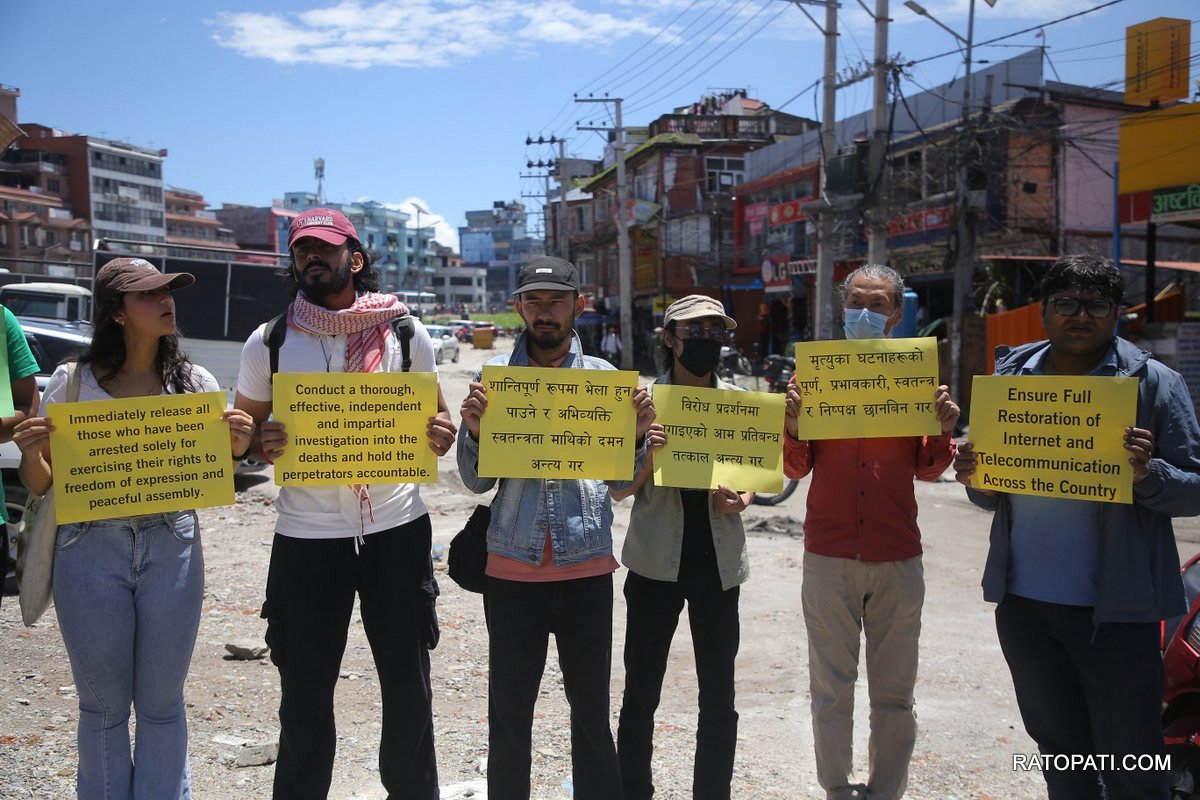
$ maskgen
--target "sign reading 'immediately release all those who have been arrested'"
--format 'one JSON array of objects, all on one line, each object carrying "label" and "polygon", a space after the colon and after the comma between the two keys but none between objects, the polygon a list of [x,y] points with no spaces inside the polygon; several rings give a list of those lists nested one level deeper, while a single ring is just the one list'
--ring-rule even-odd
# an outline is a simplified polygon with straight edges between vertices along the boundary
[{"label": "sign reading 'immediately release all those who have been arrested'", "polygon": [[348,486],[362,484],[428,483],[437,481],[437,457],[430,448],[427,433],[428,419],[437,415],[437,382],[435,373],[279,373],[273,376],[273,417],[284,424],[289,439],[283,455],[275,463],[275,477],[278,485],[305,486]]},{"label": "sign reading 'immediately release all those who have been arrested'", "polygon": [[627,371],[492,366],[483,368],[482,380],[487,388],[487,409],[481,418],[478,474],[486,477],[627,480],[633,476],[636,412],[632,401],[638,373]]},{"label": "sign reading 'immediately release all those who have been arrested'", "polygon": [[784,425],[785,395],[656,384],[652,387],[657,419],[667,432],[667,444],[654,453],[654,485],[684,488],[709,489],[723,486],[741,491],[780,492],[783,485],[782,458],[782,433]]},{"label": "sign reading 'immediately release all those who have been arrested'", "polygon": [[802,397],[803,410],[798,418],[799,440],[937,435],[941,431],[934,406],[938,375],[937,339],[926,337],[913,339],[880,339],[846,340],[796,343],[795,364],[796,385]]},{"label": "sign reading 'immediately release all those who have been arrested'", "polygon": [[226,398],[221,392],[57,404],[47,409],[55,428],[50,437],[56,500],[56,515],[58,524],[176,511],[233,503],[235,499],[228,424],[221,420]]},{"label": "sign reading 'immediately release all those who have been arrested'", "polygon": [[973,379],[970,436],[977,458],[976,471],[971,480],[971,487],[1022,494],[1131,504],[1133,471],[1123,439],[1125,428],[1136,423],[1137,378],[1038,376],[977,376]]}]

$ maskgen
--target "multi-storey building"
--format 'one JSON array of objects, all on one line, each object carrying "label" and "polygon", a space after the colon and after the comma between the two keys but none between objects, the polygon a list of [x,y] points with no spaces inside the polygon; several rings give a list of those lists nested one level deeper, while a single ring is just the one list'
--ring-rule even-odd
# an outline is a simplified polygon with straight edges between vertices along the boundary
[{"label": "multi-storey building", "polygon": [[162,173],[167,151],[144,148],[119,141],[69,133],[42,125],[22,123],[26,136],[17,143],[20,149],[62,155],[66,161],[66,193],[79,213],[89,219],[95,239],[113,239],[161,243],[166,239],[164,196]]},{"label": "multi-storey building", "polygon": [[291,221],[301,212],[284,207],[283,199],[273,199],[271,207],[260,207],[226,203],[214,212],[222,227],[230,229],[239,249],[281,254],[286,252],[288,235]]},{"label": "multi-storey building", "polygon": [[522,265],[542,253],[542,241],[528,237],[526,226],[527,219],[525,206],[518,202],[495,201],[490,209],[466,212],[467,225],[459,228],[460,245],[463,265],[467,267],[487,267],[487,306],[491,309],[505,309],[509,306],[512,292],[516,290],[516,277]]},{"label": "multi-storey building", "polygon": [[207,210],[207,202],[202,194],[192,190],[175,187],[167,187],[164,197],[167,232],[167,255],[180,257],[208,259],[218,255],[212,251],[225,251],[232,256],[238,249],[232,230],[221,225],[214,211]]}]

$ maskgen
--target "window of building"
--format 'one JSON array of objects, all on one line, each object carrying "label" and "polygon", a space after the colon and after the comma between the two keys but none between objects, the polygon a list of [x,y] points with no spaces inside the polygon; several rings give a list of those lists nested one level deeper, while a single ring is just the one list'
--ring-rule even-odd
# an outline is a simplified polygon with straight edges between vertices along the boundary
[{"label": "window of building", "polygon": [[707,191],[712,194],[721,193],[730,193],[734,187],[743,182],[745,165],[744,158],[706,157],[705,164],[707,183]]},{"label": "window of building", "polygon": [[61,193],[61,183],[59,179],[47,179],[47,190],[52,193],[58,194]]},{"label": "window of building", "polygon": [[56,245],[58,242],[58,234],[53,231],[46,231],[44,235],[44,243],[48,246]]}]

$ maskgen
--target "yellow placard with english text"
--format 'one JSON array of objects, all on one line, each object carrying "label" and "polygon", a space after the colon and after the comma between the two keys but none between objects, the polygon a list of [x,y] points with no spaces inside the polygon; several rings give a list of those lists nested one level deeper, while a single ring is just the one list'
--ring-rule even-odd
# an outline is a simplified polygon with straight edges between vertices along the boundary
[{"label": "yellow placard with english text", "polygon": [[801,342],[796,343],[795,362],[796,385],[801,395],[802,405],[798,419],[799,440],[937,435],[942,431],[934,407],[938,376],[937,342],[933,337],[903,339],[874,339]]},{"label": "yellow placard with english text", "polygon": [[200,393],[55,404],[45,410],[56,428],[49,436],[54,477],[56,518],[59,524],[178,511],[235,503],[229,427],[221,418],[227,400],[222,392]]},{"label": "yellow placard with english text", "polygon": [[1123,439],[1126,427],[1136,425],[1137,377],[1031,376],[974,376],[972,388],[970,438],[977,456],[977,469],[971,480],[971,487],[1019,494],[1131,504],[1133,471]]},{"label": "yellow placard with english text", "polygon": [[481,380],[487,388],[487,409],[481,418],[478,474],[485,477],[569,479],[628,480],[633,476],[636,436],[636,411],[632,401],[638,378],[637,372],[612,370],[484,366]]},{"label": "yellow placard with english text", "polygon": [[437,455],[430,449],[427,433],[428,419],[437,415],[437,375],[429,372],[403,372],[399,373],[278,373],[273,376],[273,417],[284,424],[288,438],[284,454],[275,461],[275,483],[285,486],[349,486],[361,484],[433,483],[437,481]]},{"label": "yellow placard with english text", "polygon": [[782,444],[785,398],[782,394],[689,387],[657,383],[652,386],[657,421],[663,425],[667,435],[667,445],[654,451],[654,484],[660,486],[701,489],[711,489],[723,486],[740,491],[781,492],[783,484]]}]

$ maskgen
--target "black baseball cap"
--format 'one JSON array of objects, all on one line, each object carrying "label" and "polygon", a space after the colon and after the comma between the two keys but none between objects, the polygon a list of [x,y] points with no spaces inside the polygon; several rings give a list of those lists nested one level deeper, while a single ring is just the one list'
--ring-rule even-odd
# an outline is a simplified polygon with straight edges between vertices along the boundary
[{"label": "black baseball cap", "polygon": [[538,290],[559,291],[579,291],[580,284],[576,266],[570,262],[558,257],[546,256],[527,263],[521,270],[518,277],[518,287],[513,294],[518,295],[526,291]]}]

